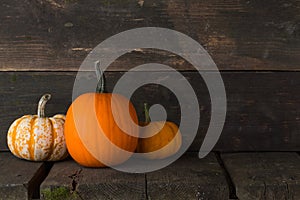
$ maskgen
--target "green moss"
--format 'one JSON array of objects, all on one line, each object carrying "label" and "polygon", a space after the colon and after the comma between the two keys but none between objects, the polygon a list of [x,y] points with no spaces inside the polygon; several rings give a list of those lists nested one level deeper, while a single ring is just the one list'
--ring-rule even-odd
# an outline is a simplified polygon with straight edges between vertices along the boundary
[{"label": "green moss", "polygon": [[11,76],[11,80],[12,82],[16,82],[17,78],[17,76],[18,75],[14,74]]},{"label": "green moss", "polygon": [[32,40],[32,36],[29,36],[29,35],[24,38],[27,40]]},{"label": "green moss", "polygon": [[126,5],[131,3],[135,1],[129,0],[102,0],[102,4],[106,6],[117,5]]},{"label": "green moss", "polygon": [[68,188],[64,187],[59,187],[55,188],[51,188],[53,189],[48,188],[41,191],[43,199],[48,200],[73,200],[80,199],[78,194],[75,192],[71,192]]},{"label": "green moss", "polygon": [[[138,1],[130,0],[100,0],[99,3],[105,6],[120,5],[126,5],[131,3],[135,3]],[[66,4],[78,3],[85,2],[82,0],[64,0],[65,5]]]},{"label": "green moss", "polygon": [[63,1],[67,4],[68,3],[75,3],[79,1],[77,0],[65,0]]}]

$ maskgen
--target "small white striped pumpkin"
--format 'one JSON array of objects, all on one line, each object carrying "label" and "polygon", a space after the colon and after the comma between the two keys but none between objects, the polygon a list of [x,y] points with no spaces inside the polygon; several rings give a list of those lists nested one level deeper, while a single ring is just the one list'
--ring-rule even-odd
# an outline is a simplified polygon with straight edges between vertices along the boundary
[{"label": "small white striped pumpkin", "polygon": [[38,109],[38,115],[26,115],[14,121],[11,125],[8,131],[7,138],[7,143],[10,150],[14,155],[20,158],[33,161],[56,161],[64,159],[68,155],[64,137],[64,127],[65,115],[59,114],[49,118],[45,116],[44,111],[46,102],[51,98],[51,94],[46,94],[42,96],[39,102]]}]

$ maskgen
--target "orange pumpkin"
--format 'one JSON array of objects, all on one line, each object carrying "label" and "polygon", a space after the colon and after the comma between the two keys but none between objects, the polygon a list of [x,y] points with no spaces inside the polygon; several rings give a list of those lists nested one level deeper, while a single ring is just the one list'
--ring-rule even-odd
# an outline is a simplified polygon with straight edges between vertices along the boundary
[{"label": "orange pumpkin", "polygon": [[56,115],[50,118],[46,117],[44,111],[46,102],[51,98],[51,94],[46,94],[42,96],[39,102],[37,115],[26,115],[14,121],[10,127],[8,131],[7,138],[7,143],[10,150],[17,157],[33,161],[55,161],[64,159],[68,155],[65,142],[63,129],[64,125],[64,120],[65,116],[61,114]]},{"label": "orange pumpkin", "polygon": [[[130,126],[129,120],[133,120],[137,125],[138,121],[135,109],[128,99],[121,95],[109,93],[103,93],[104,87],[104,80],[102,71],[97,73],[101,73],[97,88],[97,93],[87,93],[80,96],[72,103],[67,112],[65,126],[65,137],[68,150],[72,158],[81,165],[88,167],[100,167],[117,165],[126,161],[133,153],[137,146],[138,128],[137,126]],[[119,127],[114,118],[111,103],[117,108],[117,116],[120,120],[120,127]],[[126,119],[124,114],[128,109],[132,119]],[[123,126],[124,127],[131,132],[131,136],[119,128]]]},{"label": "orange pumpkin", "polygon": [[138,145],[136,151],[139,153],[144,153],[143,156],[149,159],[163,159],[168,157],[176,153],[180,149],[182,141],[182,137],[177,125],[172,122],[166,121],[167,122],[162,121],[150,122],[149,112],[146,104],[144,104],[144,108],[146,121],[139,124],[144,127],[140,133],[143,137],[138,139]]}]

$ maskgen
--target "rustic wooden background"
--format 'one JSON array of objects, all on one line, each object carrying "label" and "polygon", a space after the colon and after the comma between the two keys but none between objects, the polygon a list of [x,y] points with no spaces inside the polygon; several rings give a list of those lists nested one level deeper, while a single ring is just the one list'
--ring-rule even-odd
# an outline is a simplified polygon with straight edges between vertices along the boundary
[{"label": "rustic wooden background", "polygon": [[[21,0],[1,0],[0,7],[0,199],[22,199],[54,197],[64,199],[97,199],[101,198],[122,199],[129,196],[133,199],[238,199],[242,200],[263,199],[299,199],[300,165],[300,144],[300,0],[202,0]],[[210,120],[210,99],[205,83],[189,63],[178,56],[171,53],[152,49],[140,49],[123,55],[114,62],[105,73],[107,82],[106,90],[111,91],[118,80],[126,71],[135,66],[151,62],[166,64],[180,71],[189,81],[193,87],[200,103],[201,120],[197,136],[187,153],[167,168],[147,174],[125,174],[109,168],[99,170],[83,168],[70,159],[66,161],[55,163],[44,162],[40,163],[27,162],[16,158],[7,150],[6,136],[9,125],[17,118],[25,114],[35,114],[37,102],[41,95],[47,92],[51,93],[53,97],[47,105],[46,114],[50,116],[57,113],[65,113],[72,100],[72,89],[77,71],[82,61],[95,46],[114,34],[130,29],[146,26],[170,28],[181,32],[196,40],[206,49],[218,66],[226,87],[228,108],[225,125],[220,139],[212,152],[204,159],[198,159],[195,152],[199,150]],[[143,120],[142,105],[146,100],[149,104],[160,103],[165,106],[169,120],[179,123],[180,116],[179,105],[174,95],[168,89],[158,85],[146,85],[135,92],[131,99],[138,112],[139,119]],[[93,72],[85,72],[90,74],[85,81],[90,81],[96,77]],[[166,74],[166,72],[155,71],[148,75]]]},{"label": "rustic wooden background", "polygon": [[[76,72],[86,55],[98,44],[114,34],[133,28],[148,26],[164,27],[180,31],[198,41],[212,57],[221,71],[228,98],[228,109],[226,123],[220,139],[214,150],[223,151],[296,151],[300,149],[300,106],[300,25],[300,1],[238,1],[230,0],[225,3],[219,0],[209,1],[184,0],[162,1],[155,0],[101,1],[89,0],[85,1],[73,0],[2,0],[0,10],[0,132],[0,149],[6,149],[6,134],[9,126],[14,119],[25,114],[35,114],[38,98],[47,91],[54,95],[47,108],[47,114],[65,113],[72,100],[71,93]],[[118,78],[127,70],[137,65],[149,62],[160,62],[180,70],[193,86],[198,96],[202,116],[198,135],[190,150],[195,151],[199,148],[210,118],[210,101],[205,84],[189,64],[178,56],[160,50],[143,49],[122,56],[111,65],[106,73],[107,79],[107,90],[111,91]],[[141,109],[142,103],[147,100],[150,104],[159,102],[166,106],[169,119],[179,124],[178,102],[167,89],[153,85],[147,85],[136,92],[132,99],[142,120]]]}]

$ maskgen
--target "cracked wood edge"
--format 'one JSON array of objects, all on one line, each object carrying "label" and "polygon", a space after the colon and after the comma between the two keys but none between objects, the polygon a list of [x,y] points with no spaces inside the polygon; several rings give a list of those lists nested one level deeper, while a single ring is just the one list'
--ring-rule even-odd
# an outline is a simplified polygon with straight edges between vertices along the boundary
[{"label": "cracked wood edge", "polygon": [[35,199],[39,198],[39,188],[41,183],[47,175],[47,171],[48,172],[51,166],[48,164],[40,162],[33,162],[22,160],[13,156],[10,152],[0,152],[0,199],[31,199],[31,198]]},{"label": "cracked wood edge", "polygon": [[141,199],[145,198],[145,182],[143,174],[131,174],[120,172],[110,168],[85,168],[79,165],[72,160],[67,160],[67,161],[55,163],[48,176],[42,184],[41,187],[41,199],[45,200],[54,198],[59,199],[87,199],[91,200],[104,199]]}]

